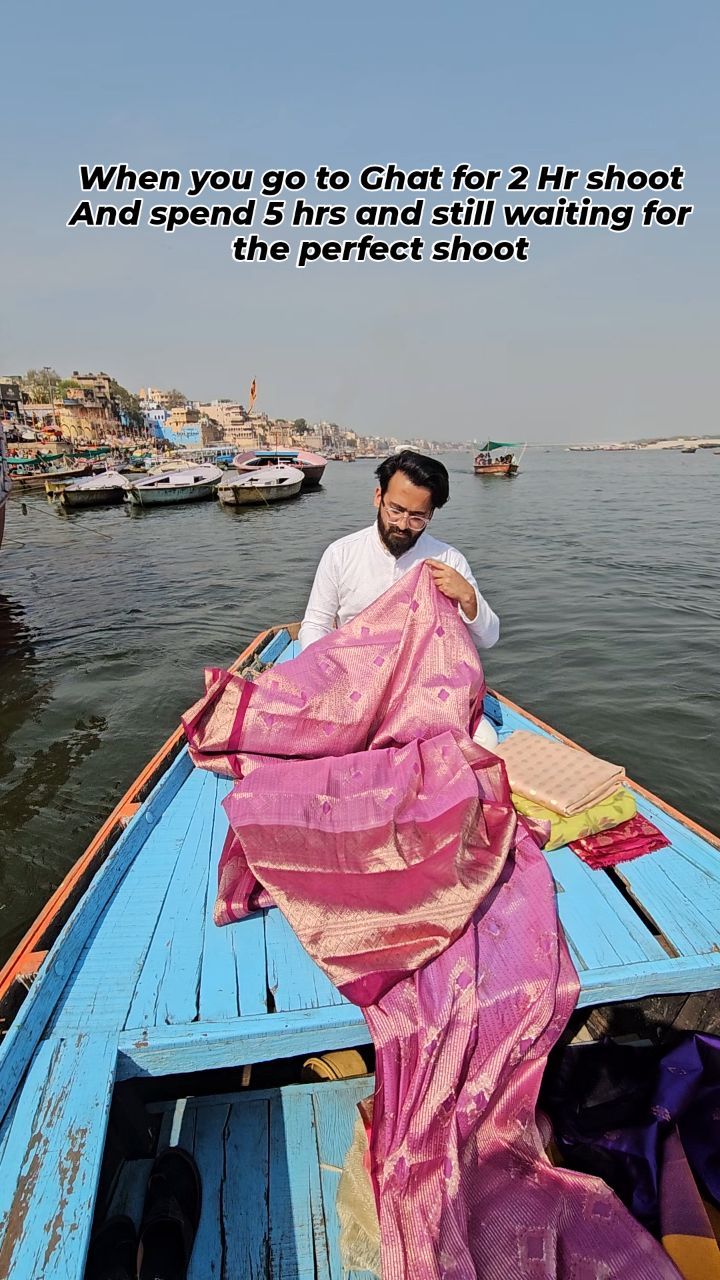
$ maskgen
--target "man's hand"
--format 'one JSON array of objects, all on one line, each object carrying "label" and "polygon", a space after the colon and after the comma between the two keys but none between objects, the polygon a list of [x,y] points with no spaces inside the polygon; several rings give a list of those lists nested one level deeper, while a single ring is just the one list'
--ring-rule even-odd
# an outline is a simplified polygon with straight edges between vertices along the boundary
[{"label": "man's hand", "polygon": [[477,602],[474,589],[459,572],[443,562],[428,559],[426,562],[430,568],[436,587],[448,598],[458,603],[469,620],[474,622],[477,612]]}]

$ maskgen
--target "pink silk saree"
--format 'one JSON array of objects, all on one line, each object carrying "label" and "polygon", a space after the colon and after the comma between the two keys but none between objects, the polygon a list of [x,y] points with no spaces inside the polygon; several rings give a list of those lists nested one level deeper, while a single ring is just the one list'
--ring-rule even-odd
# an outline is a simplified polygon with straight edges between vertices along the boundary
[{"label": "pink silk saree", "polygon": [[224,805],[231,825],[220,863],[216,921],[226,924],[269,900],[278,904],[308,951],[347,997],[362,1006],[378,1055],[369,1159],[379,1216],[383,1280],[548,1280],[671,1279],[679,1274],[656,1241],[637,1224],[602,1181],[550,1166],[536,1122],[536,1102],[545,1061],[577,1001],[577,981],[557,919],[552,878],[528,822],[516,819],[503,763],[468,737],[480,714],[485,683],[476,651],[453,605],[435,589],[430,572],[420,565],[353,621],[251,684],[220,670],[206,672],[207,694],[183,717],[193,762],[239,780]]}]

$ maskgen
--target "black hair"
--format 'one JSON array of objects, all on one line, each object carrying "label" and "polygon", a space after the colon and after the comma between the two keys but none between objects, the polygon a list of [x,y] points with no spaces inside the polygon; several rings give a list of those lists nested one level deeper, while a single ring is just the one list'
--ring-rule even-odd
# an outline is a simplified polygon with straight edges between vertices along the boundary
[{"label": "black hair", "polygon": [[444,465],[435,459],[421,454],[409,449],[405,449],[384,460],[375,471],[382,494],[386,492],[390,479],[399,470],[415,485],[429,490],[431,494],[433,510],[445,505],[449,497],[449,479],[448,472]]}]

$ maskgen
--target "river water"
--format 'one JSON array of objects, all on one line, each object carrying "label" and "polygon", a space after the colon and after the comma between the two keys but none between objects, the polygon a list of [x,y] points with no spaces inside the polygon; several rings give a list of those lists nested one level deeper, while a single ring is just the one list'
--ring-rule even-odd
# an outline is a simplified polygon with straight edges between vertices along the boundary
[{"label": "river water", "polygon": [[[0,960],[6,956],[127,787],[201,691],[203,664],[227,665],[265,626],[301,617],[318,557],[328,542],[371,521],[374,462],[329,463],[322,487],[288,503],[242,513],[211,503],[133,514],[123,507],[65,515],[42,496],[11,499],[0,563]],[[433,521],[432,531],[464,551],[502,624],[501,642],[485,658],[488,683],[597,753],[624,764],[628,774],[713,831],[720,832],[718,757],[720,690],[720,608],[717,523],[720,459],[711,452],[581,453],[528,449],[518,478],[475,478],[467,455],[447,454],[452,501]]]}]

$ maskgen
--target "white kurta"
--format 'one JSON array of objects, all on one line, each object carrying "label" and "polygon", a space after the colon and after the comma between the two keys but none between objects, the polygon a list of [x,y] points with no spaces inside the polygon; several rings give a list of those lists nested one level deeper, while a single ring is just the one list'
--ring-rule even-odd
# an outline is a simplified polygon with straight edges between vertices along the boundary
[{"label": "white kurta", "polygon": [[373,524],[369,527],[335,541],[326,550],[320,560],[299,635],[300,645],[302,649],[355,617],[394,584],[419,561],[431,558],[446,563],[459,572],[476,591],[477,615],[471,622],[460,608],[459,613],[479,647],[488,648],[497,642],[499,635],[499,619],[482,596],[466,559],[459,551],[424,531],[414,546],[397,559],[386,549],[379,536],[377,526]]}]

